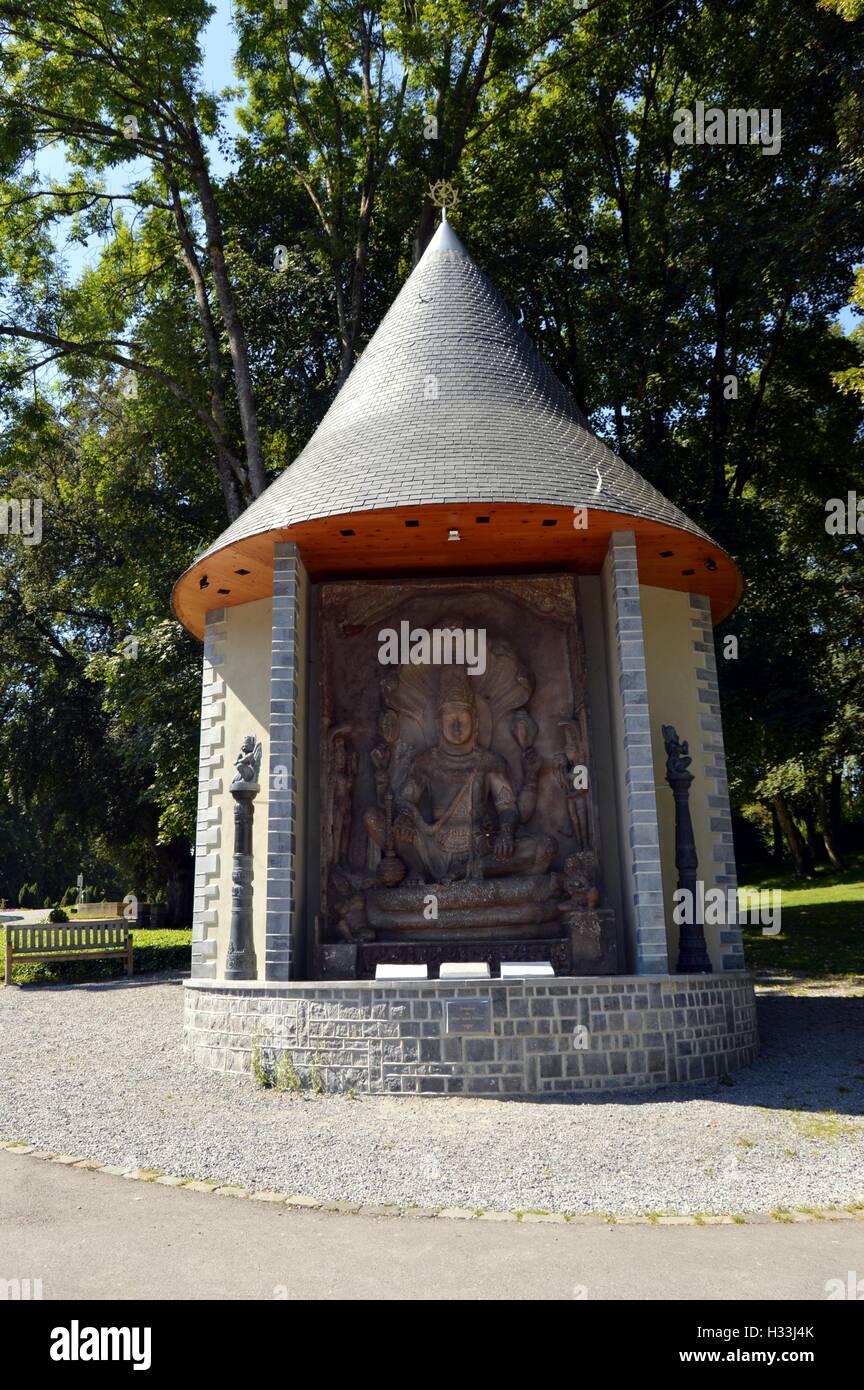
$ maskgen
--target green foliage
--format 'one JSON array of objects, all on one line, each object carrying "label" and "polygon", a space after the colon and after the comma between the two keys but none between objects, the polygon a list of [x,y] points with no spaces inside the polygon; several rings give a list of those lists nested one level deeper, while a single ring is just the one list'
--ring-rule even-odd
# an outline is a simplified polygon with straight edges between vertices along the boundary
[{"label": "green foliage", "polygon": [[273,1089],[282,1093],[286,1092],[295,1093],[302,1088],[302,1080],[293,1065],[290,1055],[285,1051],[277,1063],[273,1075]]},{"label": "green foliage", "polygon": [[[213,8],[201,0],[128,6],[0,0],[0,423],[0,494],[42,499],[45,535],[37,547],[10,536],[0,551],[0,897],[37,874],[53,902],[81,869],[112,896],[166,897],[172,921],[188,921],[198,716],[199,649],[170,616],[171,587],[194,554],[301,449],[434,229],[430,183],[453,179],[460,195],[452,220],[605,440],[733,553],[749,581],[742,605],[720,633],[738,637],[739,660],[720,662],[733,796],[768,831],[778,808],[809,835],[808,822],[835,837],[862,809],[862,537],[825,534],[825,500],[864,488],[861,329],[845,337],[834,322],[851,292],[862,309],[862,21],[860,0],[764,0],[742,7],[605,0],[580,12],[555,0],[526,5],[445,0],[235,6],[240,137],[224,124],[227,101],[202,86],[201,37]],[[673,113],[697,102],[782,110],[782,152],[773,158],[752,147],[676,146]],[[87,253],[74,272],[57,248],[63,238]],[[46,148],[64,152],[50,179],[38,170]],[[210,164],[217,139],[229,166],[217,179]],[[574,269],[575,247],[587,248],[588,268]],[[131,372],[138,394],[120,391]]]},{"label": "green foliage", "polygon": [[69,922],[69,916],[63,908],[59,906],[52,907],[48,917],[49,924]]},{"label": "green foliage", "polygon": [[[864,365],[855,365],[833,373],[832,379],[843,393],[852,393],[864,399]],[[864,267],[859,267],[856,272],[852,293],[852,302],[860,312],[864,312]],[[864,326],[859,325],[851,336],[860,353],[864,356]]]},{"label": "green foliage", "polygon": [[264,1058],[259,1039],[256,1037],[253,1046],[251,1056],[251,1070],[255,1084],[262,1089],[270,1089],[273,1084],[273,1077],[271,1068]]},{"label": "green foliage", "polygon": [[324,1093],[325,1089],[323,1077],[320,1066],[320,1055],[316,1052],[313,1057],[310,1069],[309,1084],[309,1089],[313,1095],[320,1095]]}]

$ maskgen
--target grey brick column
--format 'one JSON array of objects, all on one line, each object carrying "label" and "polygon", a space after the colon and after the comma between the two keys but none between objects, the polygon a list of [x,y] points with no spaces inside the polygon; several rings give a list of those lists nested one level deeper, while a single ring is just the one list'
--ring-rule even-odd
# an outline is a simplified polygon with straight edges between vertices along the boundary
[{"label": "grey brick column", "polygon": [[198,796],[193,915],[191,977],[196,978],[215,978],[216,970],[218,910],[209,904],[218,897],[219,883],[220,812],[216,800],[222,788],[225,700],[225,682],[220,670],[224,663],[226,628],[224,608],[206,614],[203,664]]},{"label": "grey brick column", "polygon": [[298,790],[302,781],[303,756],[298,747],[298,706],[301,682],[305,673],[300,669],[301,623],[300,583],[303,570],[297,546],[292,543],[276,543],[274,550],[274,576],[272,621],[269,791],[265,969],[266,980],[285,981],[293,978],[292,968],[298,908],[297,882],[300,859],[298,848]]},{"label": "grey brick column", "polygon": [[[697,655],[696,673],[698,693],[701,708],[700,725],[705,764],[701,770],[706,781],[713,854],[713,883],[726,891],[737,888],[737,871],[735,859],[727,774],[719,697],[717,669],[710,602],[706,596],[690,594],[692,644]],[[725,971],[746,969],[740,923],[734,922],[721,927],[719,939],[722,949],[722,966]]]},{"label": "grey brick column", "polygon": [[625,792],[622,813],[625,821],[622,848],[625,863],[630,872],[635,929],[634,969],[637,974],[664,974],[669,972],[662,884],[660,846],[653,763],[640,590],[634,531],[612,533],[607,556],[615,630],[614,672],[617,668],[617,681],[623,725],[623,747],[620,752]]}]

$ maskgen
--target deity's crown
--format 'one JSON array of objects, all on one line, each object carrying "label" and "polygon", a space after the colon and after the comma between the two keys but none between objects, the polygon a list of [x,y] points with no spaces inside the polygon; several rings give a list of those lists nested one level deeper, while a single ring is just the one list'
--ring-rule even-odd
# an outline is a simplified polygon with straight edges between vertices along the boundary
[{"label": "deity's crown", "polygon": [[473,712],[475,708],[475,699],[471,681],[464,670],[457,668],[448,669],[444,667],[440,675],[438,705],[439,709],[446,704],[457,704],[465,706]]}]

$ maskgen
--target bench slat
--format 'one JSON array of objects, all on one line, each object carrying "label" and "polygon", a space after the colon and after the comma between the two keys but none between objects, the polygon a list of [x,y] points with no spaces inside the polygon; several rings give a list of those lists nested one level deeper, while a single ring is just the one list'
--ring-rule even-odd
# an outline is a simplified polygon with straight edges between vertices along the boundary
[{"label": "bench slat", "polygon": [[7,927],[7,932],[16,953],[27,950],[49,950],[62,947],[81,948],[106,946],[120,948],[126,945],[132,929],[124,926],[98,927],[92,928],[57,926],[42,927]]},{"label": "bench slat", "polygon": [[46,926],[6,927],[4,986],[11,984],[12,968],[15,960],[74,961],[78,960],[122,957],[126,959],[127,975],[132,977],[134,966],[134,938],[131,926],[115,924],[108,926],[86,926],[75,924],[53,924]]}]

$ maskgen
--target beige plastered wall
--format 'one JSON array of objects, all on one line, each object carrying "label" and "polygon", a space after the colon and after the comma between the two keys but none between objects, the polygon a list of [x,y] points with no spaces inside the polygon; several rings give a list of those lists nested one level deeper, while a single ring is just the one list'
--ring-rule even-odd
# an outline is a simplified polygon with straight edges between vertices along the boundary
[{"label": "beige plastered wall", "polygon": [[[709,759],[704,747],[700,720],[705,708],[700,703],[696,673],[704,659],[694,650],[689,594],[640,585],[649,707],[651,716],[651,736],[660,837],[662,875],[670,969],[674,971],[678,952],[678,927],[672,920],[673,896],[676,886],[674,797],[665,779],[666,758],[661,725],[672,724],[682,740],[687,739],[693,760],[690,769],[694,776],[690,791],[690,807],[699,864],[698,875],[707,890],[714,887],[714,849],[708,800],[710,790],[702,771]],[[718,926],[705,925],[705,935],[714,971],[723,971]]]},{"label": "beige plastered wall", "polygon": [[223,788],[214,801],[219,808],[220,844],[220,868],[217,900],[211,905],[217,907],[217,978],[223,977],[231,914],[231,877],[234,829],[234,801],[228,789],[234,775],[234,763],[246,734],[252,734],[262,743],[261,789],[254,803],[253,850],[253,936],[259,973],[263,970],[265,942],[270,694],[272,600],[267,598],[226,609],[225,661],[221,670],[225,683],[225,724]]}]

